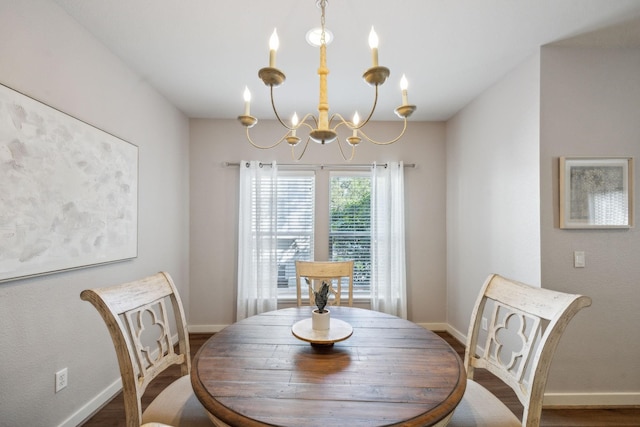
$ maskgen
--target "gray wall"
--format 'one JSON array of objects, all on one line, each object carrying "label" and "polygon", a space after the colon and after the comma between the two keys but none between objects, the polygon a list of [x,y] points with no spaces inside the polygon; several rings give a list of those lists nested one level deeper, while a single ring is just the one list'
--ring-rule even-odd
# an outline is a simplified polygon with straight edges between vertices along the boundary
[{"label": "gray wall", "polygon": [[[256,160],[292,163],[290,151],[284,144],[276,149],[264,151],[253,148],[245,138],[244,128],[235,120],[216,120],[192,119],[190,123],[191,135],[191,299],[190,330],[212,331],[235,321],[237,266],[237,208],[238,168],[221,166],[224,161]],[[444,123],[410,123],[403,139],[391,146],[379,147],[363,142],[357,151],[354,163],[400,161],[417,164],[416,169],[405,168],[405,177],[408,315],[413,321],[443,328],[446,315],[444,302],[446,298],[445,279],[445,147]],[[335,142],[324,147],[312,142],[300,163],[340,163],[339,149]],[[284,133],[276,122],[262,119],[252,131],[257,142],[264,145],[271,141],[277,141]],[[368,135],[389,138],[402,129],[400,121],[370,123]]]},{"label": "gray wall", "polygon": [[[568,327],[555,354],[545,395],[545,405],[640,405],[640,342],[637,327],[640,321],[640,293],[638,289],[640,246],[637,228],[626,230],[559,230],[558,156],[631,156],[637,159],[640,153],[640,49],[546,48],[499,81],[447,123],[447,318],[454,334],[465,335],[469,314],[479,287],[488,273],[496,272],[537,286],[592,296],[593,305],[576,316]],[[573,268],[573,251],[585,251],[588,265],[583,269]],[[638,171],[636,167],[635,199],[638,199]]]},{"label": "gray wall", "polygon": [[476,99],[447,123],[447,321],[459,338],[466,336],[471,312],[479,290],[489,273],[497,273],[536,286],[540,286],[539,189],[539,56],[535,56],[521,65]]},{"label": "gray wall", "polygon": [[[635,216],[635,228],[628,230],[559,230],[558,156],[632,156],[640,160],[640,49],[603,49],[547,47],[542,49],[541,93],[541,152],[540,159],[542,266],[542,283],[546,287],[592,296],[593,305],[577,316],[560,343],[552,368],[548,391],[566,389],[570,383],[574,391],[594,391],[597,395],[588,398],[600,404],[612,401],[640,405],[640,332],[640,235],[637,210]],[[586,267],[582,269],[573,268],[573,251],[586,251]],[[636,162],[634,194],[637,208],[639,196],[639,169]],[[560,395],[554,399],[560,403],[572,403],[572,399]]]},{"label": "gray wall", "polygon": [[[92,412],[118,389],[119,373],[115,354],[107,329],[95,309],[88,303],[80,300],[79,295],[84,288],[116,284],[167,269],[172,274],[187,305],[189,300],[188,188],[188,119],[153,90],[51,1],[3,0],[0,4],[0,82],[139,146],[139,256],[134,260],[0,284],[0,426],[34,426],[75,425]],[[54,394],[54,373],[64,367],[68,367],[68,388]]]}]

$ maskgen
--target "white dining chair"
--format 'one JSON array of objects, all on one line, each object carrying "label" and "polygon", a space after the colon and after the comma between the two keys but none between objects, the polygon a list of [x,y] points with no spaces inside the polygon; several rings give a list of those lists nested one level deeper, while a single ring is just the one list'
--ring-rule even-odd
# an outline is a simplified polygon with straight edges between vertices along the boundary
[{"label": "white dining chair", "polygon": [[[467,339],[464,362],[467,376],[466,390],[448,425],[454,427],[539,427],[545,387],[554,351],[568,323],[579,310],[592,304],[588,296],[569,294],[541,288],[536,288],[494,274],[487,278],[481,290],[472,313]],[[493,394],[474,380],[474,371],[481,368],[488,370],[512,389],[524,408],[521,420],[502,402]]]},{"label": "white dining chair", "polygon": [[[176,427],[201,427],[214,425],[209,415],[194,394],[190,380],[191,361],[189,343],[184,312],[177,290],[169,274],[162,272],[142,279],[114,286],[83,290],[80,299],[91,302],[101,315],[110,333],[118,359],[123,387],[126,427],[139,427],[144,423],[158,423]],[[180,366],[180,377],[169,385],[142,411],[141,398],[150,382],[172,365]],[[178,352],[174,351],[173,335],[178,337]],[[174,316],[170,316],[169,303]]]},{"label": "white dining chair", "polygon": [[310,305],[315,305],[315,296],[314,291],[319,290],[323,281],[327,281],[330,285],[330,292],[332,296],[329,302],[330,305],[341,305],[342,286],[345,278],[348,279],[348,306],[353,306],[353,272],[354,260],[349,261],[337,261],[333,262],[311,261],[296,261],[297,306],[302,306],[302,290],[305,286],[301,283],[305,280]]}]

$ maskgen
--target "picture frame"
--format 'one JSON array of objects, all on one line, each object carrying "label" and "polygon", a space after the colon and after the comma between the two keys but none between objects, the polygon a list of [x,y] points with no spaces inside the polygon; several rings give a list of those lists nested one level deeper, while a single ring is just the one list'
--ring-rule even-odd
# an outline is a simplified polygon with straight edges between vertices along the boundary
[{"label": "picture frame", "polygon": [[560,157],[559,162],[560,222],[560,229],[633,228],[633,213],[634,209],[633,190],[633,157]]},{"label": "picture frame", "polygon": [[49,274],[136,258],[138,249],[138,151],[137,146],[0,83],[0,168],[2,175],[0,182],[0,283],[8,281]]}]

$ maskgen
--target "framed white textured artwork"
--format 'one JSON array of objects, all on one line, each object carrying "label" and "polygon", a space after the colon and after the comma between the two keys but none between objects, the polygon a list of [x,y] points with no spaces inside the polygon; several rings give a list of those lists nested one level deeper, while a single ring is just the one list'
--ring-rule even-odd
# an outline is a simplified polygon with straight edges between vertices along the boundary
[{"label": "framed white textured artwork", "polygon": [[137,254],[138,189],[138,147],[16,91],[0,84],[0,282],[135,258]]},{"label": "framed white textured artwork", "polygon": [[560,218],[560,228],[568,229],[605,228],[628,228],[633,227],[633,157],[561,157],[559,166]]}]

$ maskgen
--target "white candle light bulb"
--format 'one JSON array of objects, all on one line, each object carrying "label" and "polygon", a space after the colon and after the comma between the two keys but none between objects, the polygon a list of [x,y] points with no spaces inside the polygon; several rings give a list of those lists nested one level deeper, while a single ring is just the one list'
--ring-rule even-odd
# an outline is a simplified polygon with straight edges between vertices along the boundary
[{"label": "white candle light bulb", "polygon": [[379,39],[378,38],[377,34],[375,31],[373,25],[372,27],[369,36],[368,42],[369,40],[369,45],[371,49],[378,48]]},{"label": "white candle light bulb", "polygon": [[354,127],[353,132],[353,136],[356,137],[357,135],[357,129],[356,129],[360,121],[360,120],[357,110],[354,114],[353,119],[353,125]]},{"label": "white candle light bulb", "polygon": [[248,116],[249,114],[250,116],[250,108],[251,94],[247,87],[245,85],[245,89],[243,95],[245,103],[245,111],[244,115]]},{"label": "white candle light bulb", "polygon": [[276,53],[279,47],[279,39],[277,34],[277,30],[275,27],[269,41],[270,53],[269,67],[274,68],[275,66]]},{"label": "white candle light bulb", "polygon": [[296,130],[295,128],[297,127],[299,120],[296,112],[294,112],[294,113],[291,120],[293,129],[292,130],[292,136],[296,136]]},{"label": "white candle light bulb", "polygon": [[279,47],[279,39],[277,34],[277,30],[275,27],[274,30],[270,38],[269,45],[271,50],[273,50],[277,51]]},{"label": "white candle light bulb", "polygon": [[408,98],[407,94],[408,82],[405,75],[403,73],[400,83],[400,85],[402,93],[402,105],[408,105]]},{"label": "white candle light bulb", "polygon": [[372,55],[373,67],[377,67],[378,65],[378,44],[379,42],[378,37],[375,31],[373,26],[372,26],[368,41],[369,41],[369,45],[372,51]]}]

